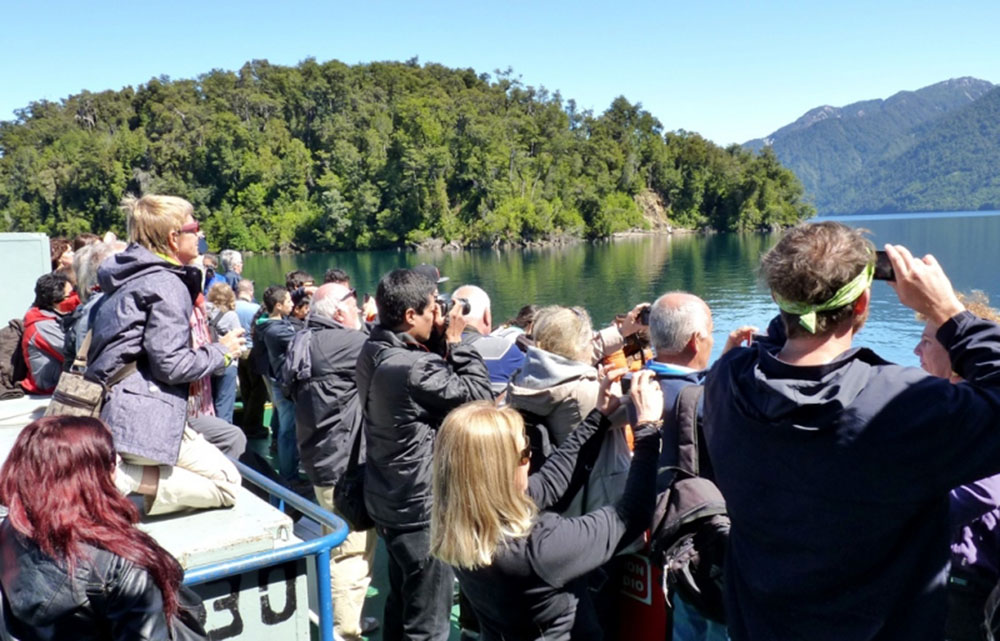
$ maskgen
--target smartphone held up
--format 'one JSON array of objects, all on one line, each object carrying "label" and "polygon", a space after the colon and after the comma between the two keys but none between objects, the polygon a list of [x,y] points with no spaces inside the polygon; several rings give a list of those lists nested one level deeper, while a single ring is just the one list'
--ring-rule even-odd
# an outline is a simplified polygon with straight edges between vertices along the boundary
[{"label": "smartphone held up", "polygon": [[884,250],[876,250],[876,258],[874,276],[874,280],[895,281],[895,276],[892,264],[887,254]]}]

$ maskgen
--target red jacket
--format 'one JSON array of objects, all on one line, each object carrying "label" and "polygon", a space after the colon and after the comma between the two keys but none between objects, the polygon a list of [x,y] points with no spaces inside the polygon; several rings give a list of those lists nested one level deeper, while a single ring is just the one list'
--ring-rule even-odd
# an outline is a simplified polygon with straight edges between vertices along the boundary
[{"label": "red jacket", "polygon": [[52,394],[61,373],[64,359],[63,346],[65,334],[58,315],[54,312],[42,310],[33,306],[27,313],[24,319],[24,333],[21,344],[23,356],[27,366],[27,377],[20,383],[26,392],[32,394]]}]

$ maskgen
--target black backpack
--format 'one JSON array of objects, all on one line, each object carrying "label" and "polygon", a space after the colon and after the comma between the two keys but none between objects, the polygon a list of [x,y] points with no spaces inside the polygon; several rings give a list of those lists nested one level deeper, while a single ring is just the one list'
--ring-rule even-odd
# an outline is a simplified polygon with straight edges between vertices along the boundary
[{"label": "black backpack", "polygon": [[311,352],[312,329],[306,328],[298,330],[289,345],[281,372],[278,373],[278,379],[287,398],[295,400],[301,383],[308,381],[312,375]]},{"label": "black backpack", "polygon": [[19,383],[27,377],[27,365],[24,359],[21,342],[24,334],[24,326],[21,319],[11,319],[7,326],[0,329],[0,400],[4,400],[23,397],[24,393]]},{"label": "black backpack", "polygon": [[713,482],[699,475],[698,408],[703,392],[702,385],[688,385],[681,390],[671,414],[667,415],[664,428],[676,430],[678,435],[678,465],[659,469],[659,480],[669,484],[658,496],[651,529],[650,556],[653,563],[661,564],[664,569],[664,596],[669,605],[671,591],[675,591],[707,618],[725,624],[723,600],[723,567],[730,529],[730,522],[722,494]]}]

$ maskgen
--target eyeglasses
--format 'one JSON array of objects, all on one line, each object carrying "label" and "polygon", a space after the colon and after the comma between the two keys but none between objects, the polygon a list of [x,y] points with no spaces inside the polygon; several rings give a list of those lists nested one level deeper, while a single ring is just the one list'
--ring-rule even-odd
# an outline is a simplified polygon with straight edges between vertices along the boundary
[{"label": "eyeglasses", "polygon": [[531,460],[532,452],[530,446],[530,440],[526,431],[523,435],[525,444],[524,448],[521,450],[520,454],[519,465],[523,466],[528,464]]},{"label": "eyeglasses", "polygon": [[178,231],[180,233],[191,233],[195,234],[199,233],[200,229],[198,221],[193,221],[182,226]]},{"label": "eyeglasses", "polygon": [[354,298],[356,299],[357,297],[356,289],[350,289],[347,294],[346,294],[341,298],[338,301],[343,302],[353,297]]}]

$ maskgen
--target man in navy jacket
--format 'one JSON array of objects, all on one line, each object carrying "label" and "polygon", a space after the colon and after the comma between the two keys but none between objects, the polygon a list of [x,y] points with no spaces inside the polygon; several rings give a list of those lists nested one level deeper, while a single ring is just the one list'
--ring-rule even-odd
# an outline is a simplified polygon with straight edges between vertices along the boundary
[{"label": "man in navy jacket", "polygon": [[948,349],[952,366],[967,382],[955,385],[917,369],[890,364],[867,349],[851,346],[869,311],[874,255],[871,245],[860,232],[832,222],[802,225],[789,231],[762,260],[762,273],[781,311],[781,329],[750,347],[735,349],[720,358],[706,379],[704,428],[717,482],[726,499],[733,525],[726,565],[727,617],[731,639],[836,641],[900,639],[938,641],[944,637],[946,573],[949,553],[948,492],[951,488],[1000,471],[1000,327],[966,312],[934,257],[915,258],[902,246],[885,246],[895,271],[894,287],[901,302],[940,325],[936,338]]}]

